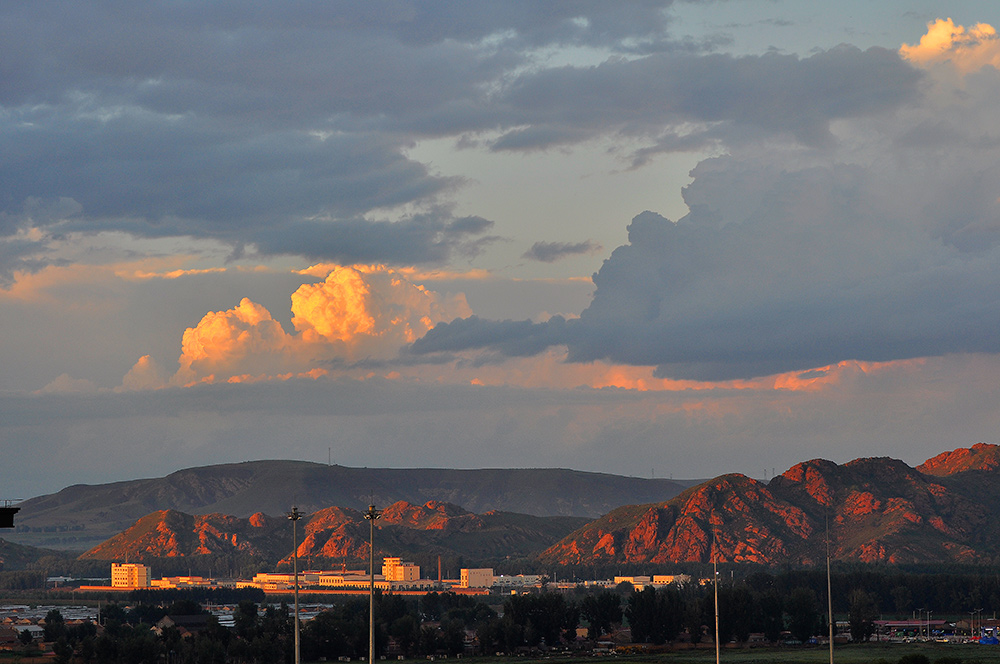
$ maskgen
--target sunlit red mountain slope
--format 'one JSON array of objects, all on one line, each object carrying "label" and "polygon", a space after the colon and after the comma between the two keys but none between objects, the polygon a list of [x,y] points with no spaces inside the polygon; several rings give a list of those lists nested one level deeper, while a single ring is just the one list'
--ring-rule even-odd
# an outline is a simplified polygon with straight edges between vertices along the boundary
[{"label": "sunlit red mountain slope", "polygon": [[[994,462],[998,455],[997,446],[975,446],[971,452],[959,450],[927,462],[943,476],[928,475],[891,458],[861,459],[842,465],[820,459],[798,464],[766,484],[741,475],[725,475],[690,489],[668,502],[619,508],[561,540],[542,554],[542,561],[555,564],[705,562],[712,560],[714,536],[716,560],[766,564],[809,564],[825,559],[827,526],[829,530],[831,556],[836,559],[890,563],[995,561],[1000,550],[1000,530],[989,516],[998,508],[995,488],[1000,478]],[[948,459],[961,459],[961,463],[948,463]]]},{"label": "sunlit red mountain slope", "polygon": [[[433,500],[419,506],[400,500],[385,509],[379,522],[376,549],[376,555],[408,555],[416,552],[450,554],[486,558],[502,555],[524,556],[540,551],[587,521],[578,517],[542,517],[500,512],[489,512],[478,515],[451,504]],[[287,519],[256,514],[247,519],[218,514],[194,516],[173,510],[164,510],[147,515],[123,532],[83,554],[83,558],[110,560],[129,560],[209,554],[243,553],[275,561],[291,556],[291,524]],[[365,560],[369,554],[370,525],[364,518],[363,511],[329,506],[302,519],[298,555],[303,558],[329,558],[345,560]]]}]

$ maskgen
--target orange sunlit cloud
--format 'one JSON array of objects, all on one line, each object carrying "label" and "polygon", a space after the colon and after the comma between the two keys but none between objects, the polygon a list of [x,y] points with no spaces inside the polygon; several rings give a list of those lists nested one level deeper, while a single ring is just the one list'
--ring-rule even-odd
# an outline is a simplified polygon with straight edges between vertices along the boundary
[{"label": "orange sunlit cloud", "polygon": [[116,271],[116,275],[126,279],[146,280],[153,279],[174,279],[186,276],[200,275],[226,272],[226,268],[220,267],[215,268],[195,269],[177,269],[164,272],[156,272],[137,270],[131,273],[124,271]]},{"label": "orange sunlit cloud", "polygon": [[[538,356],[527,358],[510,358],[501,363],[481,365],[476,363],[459,361],[437,370],[447,372],[447,378],[438,373],[438,380],[482,386],[512,386],[549,389],[595,388],[615,388],[647,392],[664,392],[730,390],[799,392],[816,392],[833,387],[849,380],[895,369],[903,369],[922,365],[923,359],[880,362],[843,361],[835,365],[756,378],[711,382],[659,378],[654,375],[655,367],[618,365],[603,362],[579,363],[566,363],[566,349],[551,349]],[[413,380],[428,380],[428,367],[409,367],[398,371],[403,377]]]},{"label": "orange sunlit cloud", "polygon": [[324,282],[302,285],[292,296],[293,325],[305,343],[322,343],[336,346],[341,356],[350,361],[365,358],[388,358],[396,355],[401,347],[422,336],[437,323],[471,315],[471,311],[463,295],[447,298],[409,281],[396,271],[383,266],[338,267],[329,272]]},{"label": "orange sunlit cloud", "polygon": [[903,44],[899,52],[904,58],[917,65],[926,66],[949,62],[961,73],[974,72],[987,65],[1000,67],[1000,40],[995,29],[990,24],[980,23],[967,29],[960,25],[955,25],[951,18],[936,20],[928,24],[928,31],[916,45]]},{"label": "orange sunlit cloud", "polygon": [[[329,266],[309,273],[327,272],[324,282],[302,285],[291,295],[294,333],[286,332],[265,307],[245,298],[232,310],[207,313],[198,324],[184,332],[178,372],[170,381],[177,386],[207,381],[247,382],[304,375],[316,378],[327,373],[323,365],[334,361],[349,363],[364,359],[386,359],[396,356],[403,345],[410,343],[437,323],[472,314],[463,295],[447,298],[410,282],[395,271],[383,266]],[[138,365],[133,370],[137,376],[146,375]]]},{"label": "orange sunlit cloud", "polygon": [[195,383],[207,376],[223,373],[230,375],[235,367],[244,367],[249,363],[260,369],[266,370],[268,365],[276,369],[285,363],[281,356],[291,351],[292,341],[279,322],[274,320],[265,307],[244,298],[236,308],[220,312],[208,312],[196,327],[185,330],[182,340],[182,353],[179,360],[180,367],[174,381],[183,384]]}]

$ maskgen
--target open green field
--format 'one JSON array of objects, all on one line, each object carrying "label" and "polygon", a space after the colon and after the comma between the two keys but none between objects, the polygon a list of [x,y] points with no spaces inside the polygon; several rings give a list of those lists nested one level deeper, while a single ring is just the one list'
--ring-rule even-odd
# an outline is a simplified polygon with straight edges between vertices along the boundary
[{"label": "open green field", "polygon": [[[933,664],[943,657],[951,664],[971,664],[1000,662],[1000,646],[925,643],[899,644],[871,643],[855,645],[837,646],[834,653],[835,664],[872,664],[881,660],[895,664],[905,655],[922,654]],[[604,660],[621,664],[715,664],[715,650],[710,648],[652,654],[585,656],[507,657],[474,658],[466,657],[461,660],[469,664],[510,664],[514,662],[558,662],[562,664],[593,664]],[[828,664],[830,651],[824,647],[806,648],[778,648],[757,647],[741,649],[723,649],[720,659],[722,664]]]},{"label": "open green field", "polygon": [[[839,646],[835,649],[834,660],[836,664],[872,664],[883,661],[895,664],[905,655],[924,654],[932,664],[943,658],[950,664],[984,664],[1000,662],[1000,646],[989,646],[929,643],[899,644],[871,644]],[[464,657],[461,661],[467,664],[507,664],[535,662],[557,662],[561,664],[594,664],[603,660],[620,664],[715,664],[715,651],[709,648],[653,654],[633,655],[569,656],[556,655],[541,657]],[[807,648],[761,648],[723,649],[721,656],[721,664],[828,664],[830,651],[822,647]],[[0,663],[20,663],[51,661],[51,657],[24,657],[16,653],[0,653]],[[412,659],[408,662],[425,662],[425,659]],[[354,660],[363,664],[366,660]]]}]

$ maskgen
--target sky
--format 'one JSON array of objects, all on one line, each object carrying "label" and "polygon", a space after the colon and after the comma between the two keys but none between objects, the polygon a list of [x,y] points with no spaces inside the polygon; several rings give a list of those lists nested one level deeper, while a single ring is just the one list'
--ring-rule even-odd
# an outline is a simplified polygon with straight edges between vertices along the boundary
[{"label": "sky", "polygon": [[0,451],[0,498],[23,499],[71,486],[159,476],[187,467],[261,459],[295,459],[373,467],[561,467],[645,477],[706,478],[733,471],[764,480],[804,460],[888,456],[916,465],[940,452],[998,439],[1000,351],[1000,12],[993,2],[740,0],[522,1],[241,2],[0,2]]}]

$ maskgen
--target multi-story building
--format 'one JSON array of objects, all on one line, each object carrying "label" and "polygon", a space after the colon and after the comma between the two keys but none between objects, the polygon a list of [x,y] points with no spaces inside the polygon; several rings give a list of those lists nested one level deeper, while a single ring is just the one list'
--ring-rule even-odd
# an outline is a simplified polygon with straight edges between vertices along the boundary
[{"label": "multi-story building", "polygon": [[461,568],[460,587],[467,588],[489,588],[493,586],[494,581],[493,568],[481,568],[469,569]]},{"label": "multi-story building", "polygon": [[692,579],[690,575],[682,574],[677,575],[653,575],[652,580],[652,585],[665,585],[674,584],[683,585],[691,582]]},{"label": "multi-story building", "polygon": [[120,564],[112,563],[111,570],[111,583],[112,587],[121,588],[145,588],[151,586],[151,569],[145,565],[133,563]]},{"label": "multi-story building", "polygon": [[385,580],[395,582],[408,582],[415,581],[420,579],[420,567],[411,562],[404,562],[401,558],[395,557],[384,558],[382,569],[382,574]]},{"label": "multi-story building", "polygon": [[541,583],[542,578],[541,575],[525,575],[521,574],[516,576],[506,575],[495,576],[493,585],[502,588],[518,588],[535,586]]}]

